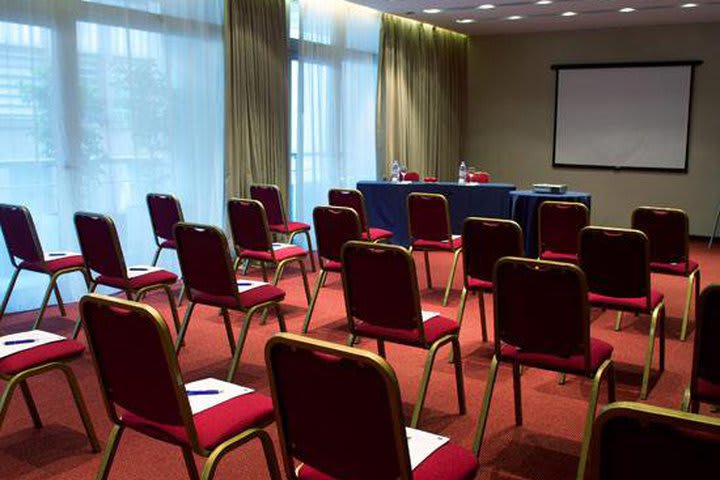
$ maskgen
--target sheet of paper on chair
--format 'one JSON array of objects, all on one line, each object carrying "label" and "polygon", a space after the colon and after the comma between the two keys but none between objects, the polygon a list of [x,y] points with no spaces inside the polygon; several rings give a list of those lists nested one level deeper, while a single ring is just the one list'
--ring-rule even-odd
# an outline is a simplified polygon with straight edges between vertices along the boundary
[{"label": "sheet of paper on chair", "polygon": [[449,438],[441,436],[431,433],[406,427],[406,433],[411,466],[413,470],[442,446],[449,442]]},{"label": "sheet of paper on chair", "polygon": [[439,312],[429,311],[424,311],[424,309],[421,313],[422,315],[422,319],[423,323],[424,323],[431,319],[440,315],[440,313]]},{"label": "sheet of paper on chair", "polygon": [[154,272],[161,270],[163,269],[160,267],[145,265],[135,265],[128,267],[127,275],[129,279],[134,278]]},{"label": "sheet of paper on chair", "polygon": [[243,293],[256,288],[264,286],[269,285],[269,283],[260,281],[247,280],[243,279],[244,280],[237,280],[238,292]]},{"label": "sheet of paper on chair", "polygon": [[53,251],[51,252],[46,252],[44,255],[44,261],[50,261],[68,257],[73,256],[79,256],[80,254],[75,252],[65,251]]},{"label": "sheet of paper on chair", "polygon": [[272,245],[273,250],[276,251],[281,249],[288,248],[295,246],[296,245],[285,243],[281,243],[273,242]]},{"label": "sheet of paper on chair", "polygon": [[0,359],[34,348],[51,343],[65,340],[65,337],[40,330],[32,330],[8,335],[0,337]]},{"label": "sheet of paper on chair", "polygon": [[185,384],[186,391],[188,392],[188,398],[192,414],[195,415],[234,398],[254,392],[254,390],[249,388],[212,378],[207,378],[201,380],[195,381]]},{"label": "sheet of paper on chair", "polygon": [[461,235],[454,235],[456,234],[452,235],[451,237],[453,240],[457,239],[461,237]]}]

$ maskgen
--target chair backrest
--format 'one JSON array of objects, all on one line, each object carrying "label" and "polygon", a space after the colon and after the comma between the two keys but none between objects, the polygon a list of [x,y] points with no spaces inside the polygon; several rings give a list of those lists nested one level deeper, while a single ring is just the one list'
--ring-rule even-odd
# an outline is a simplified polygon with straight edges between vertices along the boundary
[{"label": "chair backrest", "polygon": [[368,225],[365,206],[364,196],[361,191],[354,189],[331,189],[328,194],[329,198],[329,203],[331,206],[346,207],[354,209],[358,215],[362,231],[364,232],[368,230]]},{"label": "chair backrest", "polygon": [[407,205],[409,224],[409,232],[412,239],[418,239],[436,241],[450,241],[452,233],[450,223],[448,201],[443,195],[435,194],[413,192],[408,195]]},{"label": "chair backrest", "polygon": [[228,202],[227,206],[228,210],[228,217],[234,244],[237,252],[244,250],[268,251],[272,251],[272,241],[265,209],[260,201],[248,199],[231,198]]},{"label": "chair backrest", "polygon": [[74,217],[74,221],[81,250],[86,265],[88,269],[101,275],[119,278],[127,278],[126,266],[117,231],[112,218],[102,214],[83,212],[77,212]]},{"label": "chair backrest", "polygon": [[589,225],[589,210],[585,204],[577,202],[544,201],[539,207],[538,218],[539,252],[551,251],[555,253],[578,254],[579,233],[585,227]]},{"label": "chair backrest", "polygon": [[720,385],[720,284],[713,284],[703,290],[696,308],[696,330],[694,343],[693,362],[691,381],[691,389],[694,397],[697,390],[697,378]]},{"label": "chair backrest", "polygon": [[644,478],[661,480],[715,478],[720,468],[720,419],[693,414],[647,405],[629,402],[619,402],[606,407],[594,422],[590,450],[590,480],[633,480]]},{"label": "chair backrest", "polygon": [[496,263],[494,278],[495,349],[499,356],[502,343],[509,344],[528,352],[534,352],[566,357],[571,355],[584,354],[586,371],[590,373],[590,314],[585,276],[579,268],[571,264],[513,257],[505,257]]},{"label": "chair backrest", "polygon": [[325,259],[337,262],[341,262],[341,253],[343,245],[348,241],[357,240],[361,240],[361,234],[360,223],[358,215],[354,209],[345,207],[330,207],[320,206],[313,209],[313,214],[315,233],[317,242],[318,254],[321,260]]},{"label": "chair backrest", "polygon": [[238,296],[238,290],[227,239],[223,231],[213,226],[195,224],[182,222],[175,225],[174,234],[177,244],[177,252],[183,279],[190,302],[194,301],[196,294],[200,293],[215,298],[220,301],[224,299],[236,300]]},{"label": "chair backrest", "polygon": [[627,298],[647,297],[649,308],[650,302],[650,272],[648,258],[648,243],[646,235],[642,231],[634,230],[599,227],[586,227],[581,230],[579,246],[579,263],[586,276],[590,292],[612,297]]},{"label": "chair backrest", "polygon": [[294,460],[298,460],[332,478],[393,480],[412,478],[403,419],[400,391],[394,372],[385,360],[370,352],[291,334],[277,334],[266,343],[265,356],[276,415],[279,436],[288,478],[295,479]]},{"label": "chair backrest", "polygon": [[510,256],[523,257],[523,235],[521,227],[515,221],[488,218],[468,217],[463,223],[462,235],[463,245],[463,257],[465,277],[465,286],[468,286],[468,281],[470,277],[481,280],[492,282],[495,264],[502,257]]},{"label": "chair backrest", "polygon": [[424,334],[415,265],[412,257],[407,250],[398,246],[352,241],[345,244],[342,250],[343,278],[346,307],[350,330],[354,333],[354,321],[358,320],[377,326],[408,330],[419,329],[424,341]]},{"label": "chair backrest", "polygon": [[176,223],[183,222],[184,218],[179,200],[175,196],[168,194],[149,193],[146,198],[147,204],[156,242],[160,239],[167,240],[173,240],[173,228]]},{"label": "chair backrest", "polygon": [[406,172],[403,178],[403,180],[416,182],[420,180],[420,176],[418,172],[411,171],[407,171],[409,172]]},{"label": "chair backrest", "polygon": [[31,262],[43,261],[43,252],[32,217],[29,211],[25,206],[0,204],[0,223],[11,263],[17,267],[16,260]]},{"label": "chair backrest", "polygon": [[689,259],[689,223],[687,215],[683,210],[671,208],[649,207],[639,207],[632,212],[632,228],[642,231],[648,237],[649,245],[649,261],[663,263],[684,263],[687,267]]},{"label": "chair backrest", "polygon": [[121,423],[122,410],[131,412],[155,423],[187,428],[190,438],[197,439],[181,373],[179,369],[167,326],[161,315],[151,306],[110,297],[93,294],[84,296],[80,303],[80,314],[108,412],[114,423]]},{"label": "chair backrest", "polygon": [[276,185],[258,185],[250,186],[250,194],[251,198],[260,202],[264,207],[269,225],[283,225],[287,226],[288,221],[285,212],[281,193],[279,189]]}]

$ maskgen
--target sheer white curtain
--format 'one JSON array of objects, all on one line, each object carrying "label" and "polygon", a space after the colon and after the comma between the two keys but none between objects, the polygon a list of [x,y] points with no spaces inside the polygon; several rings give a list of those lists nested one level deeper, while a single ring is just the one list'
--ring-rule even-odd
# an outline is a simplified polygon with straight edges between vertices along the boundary
[{"label": "sheer white curtain", "polygon": [[293,48],[291,70],[292,79],[291,106],[291,171],[290,175],[291,215],[294,219],[312,224],[312,211],[315,206],[327,204],[327,193],[329,188],[354,186],[358,180],[376,179],[375,132],[378,45],[381,15],[377,12],[342,0],[300,0],[291,4],[290,19],[290,35]]},{"label": "sheer white curtain", "polygon": [[[0,202],[27,205],[33,214],[44,249],[78,249],[72,216],[77,210],[110,214],[116,222],[127,263],[149,263],[155,248],[145,202],[147,192],[173,193],[180,198],[187,220],[220,223],[222,216],[223,143],[223,89],[222,0],[0,0],[0,146]],[[13,294],[9,311],[38,307],[48,277],[23,272]],[[4,244],[0,239],[0,295],[5,293],[11,271]],[[85,291],[81,279],[59,281],[64,295],[76,298]],[[173,254],[165,252],[159,263],[172,269],[178,269]]]}]

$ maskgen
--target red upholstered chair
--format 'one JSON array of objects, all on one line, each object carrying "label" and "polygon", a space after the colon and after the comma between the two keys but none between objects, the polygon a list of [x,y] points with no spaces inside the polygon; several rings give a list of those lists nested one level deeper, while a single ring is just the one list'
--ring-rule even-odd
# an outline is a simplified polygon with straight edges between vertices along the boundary
[{"label": "red upholstered chair", "polygon": [[[41,429],[43,425],[27,381],[29,379],[49,372],[60,371],[64,375],[70,389],[93,452],[100,452],[100,447],[78,383],[72,370],[65,362],[82,356],[85,347],[78,342],[63,337],[38,330],[33,330],[0,337],[0,379],[7,383],[0,397],[0,431],[16,388],[20,388],[35,428]],[[19,350],[20,345],[26,345],[36,343],[33,347]],[[6,351],[7,348],[18,349],[18,351]]]},{"label": "red upholstered chair", "polygon": [[[176,351],[180,351],[195,305],[200,304],[220,308],[224,322],[228,341],[233,357],[227,379],[231,382],[236,372],[244,345],[251,319],[256,312],[274,307],[278,320],[280,331],[285,331],[285,323],[279,304],[285,297],[285,292],[277,287],[261,282],[253,282],[236,279],[227,240],[224,233],[217,227],[187,223],[177,223],[174,229],[179,261],[186,288],[189,302],[175,346]],[[229,317],[228,310],[235,310],[246,313],[236,344]]]},{"label": "red upholstered chair", "polygon": [[57,282],[59,277],[68,273],[78,272],[82,273],[89,288],[89,279],[82,256],[71,252],[54,252],[44,253],[31,215],[28,209],[23,206],[0,204],[0,222],[10,261],[14,269],[10,282],[0,307],[0,321],[3,316],[18,277],[22,270],[45,274],[51,278],[44,295],[42,303],[34,324],[33,329],[39,328],[51,294],[54,290],[61,316],[65,316],[66,312],[62,297]]},{"label": "red upholstered chair", "polygon": [[342,273],[342,266],[341,251],[344,244],[349,241],[361,239],[360,221],[355,209],[344,207],[325,207],[321,206],[315,208],[313,212],[314,224],[320,269],[320,274],[317,281],[311,303],[306,313],[305,321],[301,333],[307,333],[309,325],[320,290],[324,283],[329,272]]},{"label": "red upholstered chair", "polygon": [[362,236],[364,240],[375,242],[389,241],[393,235],[391,231],[379,228],[370,227],[367,218],[364,196],[361,191],[354,189],[331,189],[329,192],[329,204],[332,206],[352,208],[357,212],[361,226]]},{"label": "red upholstered chair", "polygon": [[622,312],[651,315],[648,345],[646,352],[640,396],[642,400],[647,398],[651,364],[653,358],[656,330],[659,334],[659,366],[660,372],[664,371],[665,355],[665,309],[663,293],[652,289],[648,257],[648,243],[646,235],[640,231],[636,230],[596,227],[586,227],[580,232],[579,255],[579,264],[586,275],[589,288],[589,302],[591,306],[607,309],[618,310],[615,329],[620,331]]},{"label": "red upholstered chair", "polygon": [[425,177],[424,180],[424,182],[429,183],[434,183],[438,182],[438,178],[436,177]]},{"label": "red upholstered chair", "polygon": [[649,244],[650,270],[655,273],[686,277],[688,281],[680,338],[681,342],[686,339],[689,315],[694,286],[696,305],[700,290],[700,265],[689,257],[689,223],[687,215],[683,210],[671,208],[649,207],[639,207],[632,213],[632,228],[642,231],[648,236]]},{"label": "red upholstered chair", "polygon": [[420,181],[420,176],[418,172],[410,171],[409,171],[405,173],[405,175],[400,179],[403,181],[407,181],[416,182]]},{"label": "red upholstered chair", "polygon": [[[128,428],[157,440],[181,447],[190,479],[200,479],[192,453],[208,458],[203,468],[202,479],[212,478],[220,460],[225,454],[255,438],[261,440],[271,478],[279,480],[280,475],[271,439],[263,428],[273,423],[273,406],[270,398],[239,386],[212,379],[201,382],[185,383],[173,350],[170,333],[161,315],[152,307],[138,303],[96,295],[90,295],[83,298],[80,304],[82,319],[109,417],[113,425],[97,476],[98,480],[107,480],[122,434]],[[212,395],[222,396],[213,405]]]},{"label": "red upholstered chair", "polygon": [[539,258],[545,260],[568,262],[578,264],[578,242],[580,231],[589,224],[590,217],[588,208],[585,204],[578,202],[545,201],[540,205],[538,215],[538,232],[539,238],[538,242]]},{"label": "red upholstered chair", "polygon": [[262,185],[258,184],[250,187],[251,198],[260,202],[265,209],[270,230],[273,234],[281,234],[288,237],[288,242],[291,244],[295,236],[301,233],[305,235],[310,255],[311,266],[312,272],[316,271],[312,242],[310,234],[310,225],[300,222],[289,221],[285,212],[284,204],[280,190],[276,185]]},{"label": "red upholstered chair", "polygon": [[720,406],[720,346],[720,283],[705,288],[701,295],[696,308],[696,331],[695,335],[691,379],[683,400],[683,410],[698,413],[701,402]]},{"label": "red upholstered chair", "polygon": [[489,173],[485,172],[475,172],[473,173],[468,173],[467,180],[470,183],[490,183],[490,177]]},{"label": "red upholstered chair", "polygon": [[593,430],[590,453],[589,480],[635,480],[641,478],[662,480],[714,478],[720,466],[720,419],[685,413],[663,408],[631,402],[619,402],[607,407],[597,418]]},{"label": "red upholstered chair", "polygon": [[[279,334],[266,343],[266,361],[275,408],[279,436],[287,477],[292,480],[372,479],[382,480],[411,479],[473,480],[478,469],[478,462],[472,453],[452,443],[445,443],[413,469],[411,460],[417,452],[412,437],[424,436],[425,432],[405,430],[400,390],[396,376],[385,360],[372,353],[296,335]],[[295,461],[303,462],[299,468],[295,469]]]},{"label": "red upholstered chair", "polygon": [[[178,279],[174,273],[157,267],[142,265],[138,265],[127,267],[116,228],[112,219],[107,215],[83,212],[79,212],[74,215],[74,220],[79,242],[85,263],[85,267],[91,277],[90,290],[91,294],[99,286],[106,286],[124,291],[128,299],[141,301],[147,293],[153,290],[162,289],[166,294],[170,307],[176,332],[180,327],[177,310],[171,287]],[[72,336],[76,337],[80,327],[79,317]]]},{"label": "red upholstered chair", "polygon": [[173,235],[173,228],[176,223],[183,222],[184,218],[181,206],[179,201],[175,196],[168,194],[149,193],[146,197],[149,212],[154,234],[154,238],[157,248],[153,258],[152,265],[155,266],[163,249],[176,249],[176,244]]},{"label": "red upholstered chair", "polygon": [[447,344],[451,344],[453,349],[458,405],[460,414],[465,413],[465,400],[459,342],[458,338],[459,324],[434,312],[422,312],[415,267],[411,254],[405,249],[398,246],[351,241],[345,244],[342,250],[343,284],[348,322],[350,333],[348,344],[353,345],[358,337],[375,338],[380,356],[385,357],[385,341],[429,350],[424,372],[411,422],[412,428],[418,425],[425,399],[435,357],[438,349]]},{"label": "red upholstered chair", "polygon": [[483,342],[488,341],[484,296],[484,292],[493,292],[493,273],[495,264],[500,258],[508,256],[523,257],[523,235],[521,227],[515,221],[486,218],[470,217],[464,220],[462,234],[464,272],[463,287],[457,320],[461,326],[468,293],[474,293],[478,296]]},{"label": "red upholstered chair", "polygon": [[266,265],[275,266],[275,273],[271,285],[277,285],[288,263],[297,262],[300,269],[308,305],[310,305],[311,297],[304,261],[309,252],[300,247],[290,244],[273,243],[264,206],[259,201],[247,199],[229,199],[228,204],[228,217],[234,243],[235,252],[237,256],[234,266],[236,270],[240,263],[245,260],[259,262],[262,270],[263,280],[268,281]]},{"label": "red upholstered chair", "polygon": [[585,431],[578,472],[584,471],[584,464],[603,377],[607,376],[609,403],[615,402],[614,366],[611,359],[613,346],[590,336],[590,312],[587,285],[583,271],[571,264],[513,257],[506,257],[497,262],[494,276],[495,298],[495,352],[491,365],[482,409],[474,441],[474,450],[479,456],[486,425],[493,391],[500,362],[512,364],[515,414],[516,425],[522,425],[521,385],[520,368],[524,366],[577,375],[593,379],[585,425]]},{"label": "red upholstered chair", "polygon": [[410,242],[410,251],[422,251],[424,255],[428,288],[432,288],[432,281],[429,260],[429,252],[446,252],[453,253],[452,265],[443,300],[443,306],[446,306],[453,282],[459,256],[462,251],[462,239],[460,235],[453,235],[450,224],[449,209],[447,200],[443,195],[413,192],[408,195],[408,210]]}]

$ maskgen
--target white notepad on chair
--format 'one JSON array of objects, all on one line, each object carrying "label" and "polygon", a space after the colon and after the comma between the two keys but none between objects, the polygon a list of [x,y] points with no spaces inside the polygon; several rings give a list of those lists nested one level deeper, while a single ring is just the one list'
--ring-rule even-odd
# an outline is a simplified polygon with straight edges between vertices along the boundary
[{"label": "white notepad on chair", "polygon": [[269,283],[260,281],[247,280],[243,279],[244,280],[238,280],[236,281],[239,293],[243,293],[256,288],[269,285]]},{"label": "white notepad on chair", "polygon": [[69,257],[74,256],[79,256],[80,254],[75,252],[65,251],[53,251],[51,252],[46,252],[44,255],[44,261],[51,261]]},{"label": "white notepad on chair", "polygon": [[62,336],[40,330],[32,330],[8,335],[0,337],[0,359],[47,344],[67,340]]},{"label": "white notepad on chair", "polygon": [[195,415],[201,412],[212,408],[231,399],[254,392],[254,390],[249,388],[212,378],[208,378],[196,381],[185,384],[185,388],[187,393],[192,414]]},{"label": "white notepad on chair", "polygon": [[296,246],[293,244],[285,243],[273,242],[272,245],[273,250],[275,251]]},{"label": "white notepad on chair", "polygon": [[449,442],[449,438],[427,432],[406,427],[406,432],[411,468],[413,470],[436,451]]},{"label": "white notepad on chair", "polygon": [[421,311],[422,319],[423,323],[424,323],[428,321],[433,318],[440,316],[440,312],[428,311],[423,311],[425,310]]},{"label": "white notepad on chair", "polygon": [[162,268],[160,267],[145,265],[134,265],[127,268],[127,275],[128,279],[134,278],[154,272],[162,270]]}]

